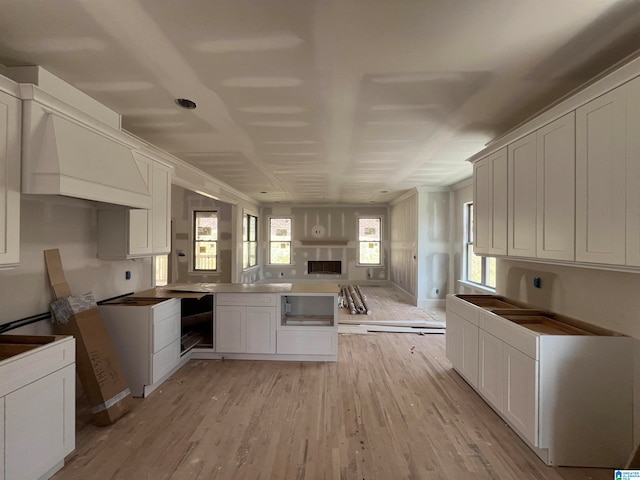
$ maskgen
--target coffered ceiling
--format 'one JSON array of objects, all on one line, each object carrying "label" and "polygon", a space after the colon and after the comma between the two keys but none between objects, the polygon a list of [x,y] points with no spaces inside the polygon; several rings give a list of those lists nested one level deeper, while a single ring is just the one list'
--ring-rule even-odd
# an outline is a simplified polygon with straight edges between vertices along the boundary
[{"label": "coffered ceiling", "polygon": [[[387,202],[415,186],[448,186],[470,176],[472,167],[464,160],[484,147],[487,142],[639,49],[640,0],[30,0],[0,0],[0,63],[6,66],[38,64],[123,115],[123,127],[263,203],[354,203]],[[175,98],[189,98],[198,104],[194,111],[176,106]]]}]

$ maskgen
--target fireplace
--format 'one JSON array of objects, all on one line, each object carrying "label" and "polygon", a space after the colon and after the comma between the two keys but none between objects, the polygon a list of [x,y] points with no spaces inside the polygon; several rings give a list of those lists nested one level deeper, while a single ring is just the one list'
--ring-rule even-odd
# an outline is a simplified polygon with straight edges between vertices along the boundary
[{"label": "fireplace", "polygon": [[307,274],[341,274],[341,261],[307,261]]}]

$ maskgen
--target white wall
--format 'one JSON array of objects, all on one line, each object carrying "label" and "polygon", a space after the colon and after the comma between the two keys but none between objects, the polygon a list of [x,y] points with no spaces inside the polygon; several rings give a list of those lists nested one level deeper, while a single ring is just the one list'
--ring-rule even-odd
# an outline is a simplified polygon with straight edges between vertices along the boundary
[{"label": "white wall", "polygon": [[392,205],[390,210],[391,224],[391,245],[390,280],[395,286],[408,294],[412,299],[414,304],[417,304],[418,276],[418,216],[419,200],[417,191]]},{"label": "white wall", "polygon": [[[388,278],[389,260],[389,218],[387,206],[342,206],[329,205],[300,207],[286,206],[275,206],[263,207],[260,212],[259,223],[259,237],[261,242],[258,262],[263,265],[263,281],[308,281],[315,282],[322,281],[360,283],[386,283]],[[357,248],[358,244],[357,221],[359,216],[382,217],[382,267],[357,266]],[[269,236],[268,232],[270,216],[292,217],[293,238],[292,245],[292,265],[268,265]],[[333,260],[342,262],[342,275],[318,274],[307,274],[307,264],[308,260]],[[321,239],[347,240],[347,245],[339,244],[322,246],[302,245],[301,240],[313,240],[312,228],[317,225],[323,227],[325,232]]]},{"label": "white wall", "polygon": [[[232,252],[233,244],[233,235],[232,206],[227,203],[212,199],[173,184],[172,189],[172,250],[170,256],[170,261],[172,266],[171,283],[193,283],[197,282],[216,283],[231,283],[233,259]],[[216,210],[218,214],[218,244],[217,273],[189,272],[189,260],[193,250],[192,246],[193,210]],[[177,252],[184,252],[185,256],[179,256]]]},{"label": "white wall", "polygon": [[[14,269],[0,270],[0,325],[25,317],[47,312],[52,299],[44,259],[44,250],[59,248],[66,278],[73,295],[92,291],[98,300],[145,289],[152,287],[152,264],[149,258],[133,260],[105,261],[97,258],[97,211],[94,203],[62,197],[21,196],[21,240],[20,265]],[[28,332],[49,333],[48,324],[42,323],[19,331]],[[125,271],[131,271],[131,280],[125,280]]]}]

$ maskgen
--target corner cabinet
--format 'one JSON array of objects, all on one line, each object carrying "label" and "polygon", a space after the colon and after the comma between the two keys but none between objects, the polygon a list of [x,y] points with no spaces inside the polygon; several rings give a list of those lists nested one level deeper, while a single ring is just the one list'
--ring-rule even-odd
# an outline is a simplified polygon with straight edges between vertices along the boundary
[{"label": "corner cabinet", "polygon": [[0,268],[14,266],[19,263],[20,229],[20,176],[21,168],[20,164],[21,156],[21,100],[7,93],[0,91]]},{"label": "corner cabinet", "polygon": [[478,255],[507,255],[507,249],[507,148],[504,148],[474,163],[474,251]]},{"label": "corner cabinet", "polygon": [[102,208],[98,210],[98,257],[106,259],[125,259],[166,254],[170,252],[171,179],[172,172],[171,168],[142,154],[136,154],[136,160],[141,175],[150,188],[152,199],[152,209]]}]

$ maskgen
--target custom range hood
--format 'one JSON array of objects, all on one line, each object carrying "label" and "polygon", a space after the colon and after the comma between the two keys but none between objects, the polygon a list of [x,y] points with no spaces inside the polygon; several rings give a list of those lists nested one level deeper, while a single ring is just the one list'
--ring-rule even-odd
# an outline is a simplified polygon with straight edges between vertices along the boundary
[{"label": "custom range hood", "polygon": [[96,107],[95,101],[75,90],[79,97],[88,107],[82,110],[60,99],[64,95],[55,96],[46,92],[32,84],[26,85],[21,84],[21,95],[23,99],[22,160],[22,193],[31,194],[60,195],[136,208],[151,209],[152,203],[149,181],[148,162],[138,161],[139,155],[136,150],[136,140],[119,130],[119,116],[111,111],[97,109],[99,113],[107,112],[106,116],[95,115]]}]

